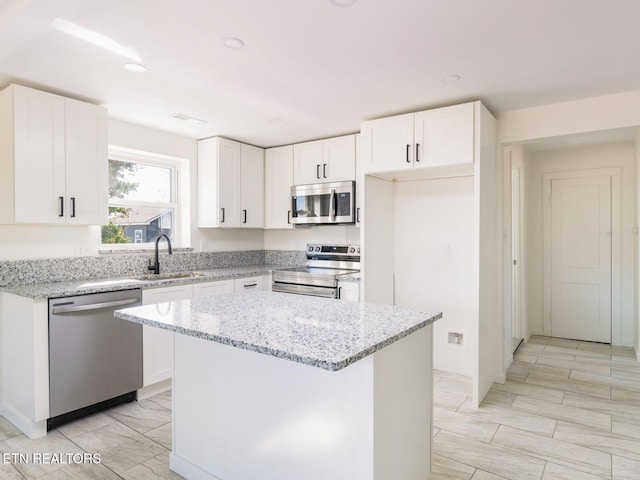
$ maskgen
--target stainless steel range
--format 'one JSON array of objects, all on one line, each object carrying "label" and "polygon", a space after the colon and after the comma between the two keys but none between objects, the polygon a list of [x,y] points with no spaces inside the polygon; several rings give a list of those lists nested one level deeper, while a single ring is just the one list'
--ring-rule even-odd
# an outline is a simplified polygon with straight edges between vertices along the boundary
[{"label": "stainless steel range", "polygon": [[307,266],[275,270],[272,274],[272,291],[331,298],[339,298],[338,291],[338,277],[342,275],[359,272],[360,268],[360,245],[331,245],[309,244],[306,248]]}]

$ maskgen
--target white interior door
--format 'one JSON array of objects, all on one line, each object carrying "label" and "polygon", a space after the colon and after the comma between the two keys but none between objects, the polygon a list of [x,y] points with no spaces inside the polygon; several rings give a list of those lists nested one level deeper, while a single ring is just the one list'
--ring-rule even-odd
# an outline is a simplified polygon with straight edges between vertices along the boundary
[{"label": "white interior door", "polygon": [[551,237],[550,251],[551,255],[551,336],[609,343],[611,339],[612,279],[611,175],[600,175],[592,177],[553,179],[551,183],[550,219]]},{"label": "white interior door", "polygon": [[522,335],[520,326],[521,296],[520,280],[521,258],[521,240],[520,236],[521,228],[521,180],[521,172],[520,168],[513,166],[511,171],[512,183],[512,265],[512,301],[511,305],[512,309],[512,313],[511,317],[512,325],[513,349],[517,348],[523,336]]}]

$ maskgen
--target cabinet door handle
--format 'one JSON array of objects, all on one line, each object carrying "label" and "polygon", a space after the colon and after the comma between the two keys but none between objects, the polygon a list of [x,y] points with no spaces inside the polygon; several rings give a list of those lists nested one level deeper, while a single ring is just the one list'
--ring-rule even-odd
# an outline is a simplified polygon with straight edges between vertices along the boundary
[{"label": "cabinet door handle", "polygon": [[63,217],[64,215],[64,198],[65,197],[61,196],[59,198],[59,217]]},{"label": "cabinet door handle", "polygon": [[220,223],[224,223],[225,221],[225,208],[221,208],[221,212],[222,216]]},{"label": "cabinet door handle", "polygon": [[287,223],[290,224],[291,224],[291,210],[289,210],[287,216]]},{"label": "cabinet door handle", "polygon": [[341,299],[341,295],[342,287],[338,287],[337,298],[337,299]]},{"label": "cabinet door handle", "polygon": [[243,213],[244,217],[243,222],[245,225],[247,222],[247,210],[245,209],[243,209]]},{"label": "cabinet door handle", "polygon": [[327,179],[326,170],[327,164],[323,164],[323,178]]},{"label": "cabinet door handle", "polygon": [[76,217],[76,199],[75,197],[71,197],[71,213],[70,217]]},{"label": "cabinet door handle", "polygon": [[317,164],[317,168],[316,173],[317,175],[317,179],[320,179],[320,164]]},{"label": "cabinet door handle", "polygon": [[409,150],[410,152],[410,144],[407,144],[406,147],[406,162],[409,163],[410,163]]},{"label": "cabinet door handle", "polygon": [[356,210],[356,222],[359,223],[360,223],[360,207],[357,207]]},{"label": "cabinet door handle", "polygon": [[420,162],[419,155],[419,150],[420,144],[418,143],[416,143],[416,147],[415,160],[416,162]]}]

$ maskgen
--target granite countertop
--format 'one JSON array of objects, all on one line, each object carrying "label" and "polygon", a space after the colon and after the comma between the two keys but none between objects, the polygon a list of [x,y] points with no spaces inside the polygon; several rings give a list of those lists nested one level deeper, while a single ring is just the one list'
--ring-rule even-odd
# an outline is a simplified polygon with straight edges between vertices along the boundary
[{"label": "granite countertop", "polygon": [[148,288],[222,280],[260,275],[268,273],[275,269],[286,268],[280,265],[255,265],[249,266],[220,268],[190,272],[176,272],[157,275],[144,275],[125,278],[112,278],[50,283],[19,285],[0,288],[0,291],[24,297],[36,299],[55,298],[140,288]]},{"label": "granite countertop", "polygon": [[235,294],[226,294],[191,300],[172,302],[172,308],[159,309],[154,305],[135,307],[115,311],[115,317],[196,337],[333,371],[339,370],[432,323],[442,317],[441,313],[423,311],[397,306],[369,304],[274,292],[244,292]]}]

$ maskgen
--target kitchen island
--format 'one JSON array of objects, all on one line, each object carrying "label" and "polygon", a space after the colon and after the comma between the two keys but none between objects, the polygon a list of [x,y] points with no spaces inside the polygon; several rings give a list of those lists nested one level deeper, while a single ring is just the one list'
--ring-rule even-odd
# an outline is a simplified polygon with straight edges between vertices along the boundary
[{"label": "kitchen island", "polygon": [[171,469],[190,479],[241,480],[255,479],[268,480],[426,480],[431,467],[432,323],[442,315],[394,306],[356,303],[271,292],[251,292],[173,302],[173,308],[161,309],[160,304],[118,310],[115,317],[174,331],[173,420],[173,442],[170,460]]}]

